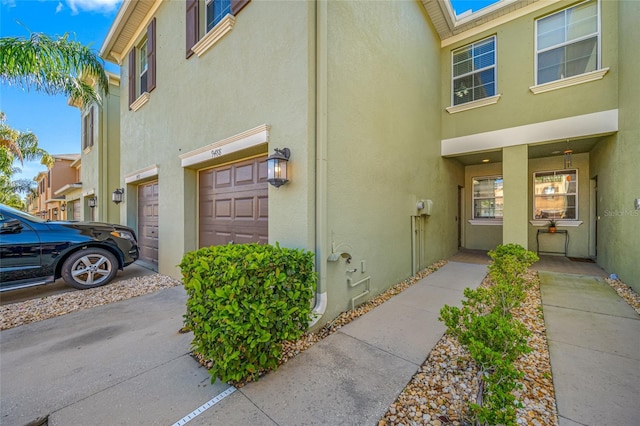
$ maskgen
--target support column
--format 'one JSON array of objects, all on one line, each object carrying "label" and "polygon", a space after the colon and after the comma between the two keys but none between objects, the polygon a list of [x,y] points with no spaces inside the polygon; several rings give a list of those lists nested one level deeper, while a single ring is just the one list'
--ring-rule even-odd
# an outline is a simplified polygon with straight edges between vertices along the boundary
[{"label": "support column", "polygon": [[519,244],[528,250],[528,220],[529,216],[528,199],[528,145],[518,145],[515,146],[503,148],[503,177],[504,181],[503,186],[504,203],[503,234],[503,244],[514,243]]}]

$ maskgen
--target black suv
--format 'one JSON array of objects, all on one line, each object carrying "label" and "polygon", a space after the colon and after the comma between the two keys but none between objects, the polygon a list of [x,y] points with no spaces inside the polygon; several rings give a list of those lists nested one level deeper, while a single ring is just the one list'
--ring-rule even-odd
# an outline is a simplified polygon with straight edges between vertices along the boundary
[{"label": "black suv", "polygon": [[117,271],[134,262],[138,257],[138,246],[134,230],[125,226],[95,222],[46,221],[0,203],[0,292],[15,289],[50,283],[61,277],[69,285],[78,289],[85,289],[108,284],[115,276]]}]

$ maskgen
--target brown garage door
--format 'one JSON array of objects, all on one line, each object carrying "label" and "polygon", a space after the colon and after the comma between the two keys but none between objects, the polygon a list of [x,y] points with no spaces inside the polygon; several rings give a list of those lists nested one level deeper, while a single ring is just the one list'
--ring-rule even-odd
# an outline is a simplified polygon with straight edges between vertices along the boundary
[{"label": "brown garage door", "polygon": [[81,219],[81,206],[79,201],[76,201],[72,203],[73,219],[73,220],[80,221]]},{"label": "brown garage door", "polygon": [[258,158],[239,162],[199,172],[199,247],[228,244],[230,241],[238,244],[256,242],[267,244],[268,240],[268,197],[266,156]]},{"label": "brown garage door", "polygon": [[138,188],[138,241],[140,253],[140,260],[157,270],[158,258],[158,180],[150,183],[140,185]]}]

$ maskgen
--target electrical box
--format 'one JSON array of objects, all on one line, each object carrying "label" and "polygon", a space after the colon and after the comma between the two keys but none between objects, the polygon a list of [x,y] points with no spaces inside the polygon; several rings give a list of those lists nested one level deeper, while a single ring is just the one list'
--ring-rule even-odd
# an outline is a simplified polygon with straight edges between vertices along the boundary
[{"label": "electrical box", "polygon": [[432,213],[433,201],[431,200],[426,199],[424,200],[418,200],[416,204],[416,206],[420,215],[431,215]]}]

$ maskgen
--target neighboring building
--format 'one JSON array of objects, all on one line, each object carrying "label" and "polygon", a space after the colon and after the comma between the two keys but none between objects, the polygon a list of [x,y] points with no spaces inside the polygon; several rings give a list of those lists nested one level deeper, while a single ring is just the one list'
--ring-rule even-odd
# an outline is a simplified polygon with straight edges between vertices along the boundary
[{"label": "neighboring building", "polygon": [[[323,323],[437,260],[449,257],[461,247],[489,249],[503,242],[516,242],[535,250],[537,233],[550,218],[557,217],[568,234],[539,236],[545,249],[564,248],[558,241],[569,236],[568,256],[597,256],[598,263],[633,286],[640,287],[634,255],[640,247],[636,232],[639,216],[608,216],[602,211],[631,211],[640,179],[633,163],[639,159],[637,91],[630,79],[639,62],[633,51],[637,37],[634,22],[639,16],[636,2],[581,2],[514,0],[457,19],[446,1],[319,2],[157,1],[124,2],[100,52],[105,59],[120,64],[125,94],[120,103],[121,181],[126,198],[121,207],[121,221],[137,229],[143,258],[162,273],[179,277],[178,265],[184,253],[204,245],[262,241],[315,251],[319,276],[316,309]],[[277,190],[266,183],[266,158],[275,148],[290,148],[290,182]],[[564,164],[563,151],[572,149],[571,164]],[[603,220],[595,224],[596,210]]]},{"label": "neighboring building", "polygon": [[120,223],[120,208],[115,204],[111,202],[113,192],[120,187],[120,96],[119,91],[120,77],[112,73],[107,72],[109,87],[109,93],[104,95],[100,104],[96,103],[86,106],[71,99],[67,102],[72,106],[77,107],[81,113],[81,145],[82,171],[81,175],[82,189],[80,195],[74,205],[77,220]]},{"label": "neighboring building", "polygon": [[57,192],[61,189],[78,183],[79,176],[77,166],[80,154],[58,154],[52,156],[54,161],[52,166],[46,171],[40,172],[34,179],[37,185],[36,192],[37,197],[31,201],[29,209],[34,214],[44,219],[51,220],[62,220],[66,219],[66,199],[64,194]]},{"label": "neighboring building", "polygon": [[75,169],[75,182],[63,186],[54,192],[54,196],[64,198],[64,203],[60,208],[62,212],[60,216],[60,220],[78,221],[82,221],[82,193],[81,170],[81,157],[79,156],[77,160],[70,164],[71,168]]}]

